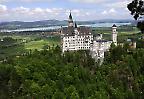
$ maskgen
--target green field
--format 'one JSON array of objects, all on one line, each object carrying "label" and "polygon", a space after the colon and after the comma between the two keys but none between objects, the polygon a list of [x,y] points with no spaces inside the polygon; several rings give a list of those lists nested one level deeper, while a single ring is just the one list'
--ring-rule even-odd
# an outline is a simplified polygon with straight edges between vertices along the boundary
[{"label": "green field", "polygon": [[6,44],[6,47],[0,47],[0,60],[3,59],[7,58],[5,57],[10,57],[17,56],[18,54],[18,56],[22,54],[23,53],[28,52],[30,50],[34,51],[35,49],[40,50],[44,49],[44,46],[48,46],[51,47],[55,46],[60,45],[60,37],[56,37],[42,38],[38,37],[26,36],[0,36],[0,39],[7,37],[12,37],[10,38],[16,39],[17,43],[14,45],[7,46]]},{"label": "green field", "polygon": [[53,46],[60,45],[60,42],[56,41],[48,40],[39,40],[37,41],[32,41],[25,44],[25,49],[29,49],[33,50],[37,49],[38,50],[42,50],[43,46],[48,45],[49,46]]}]

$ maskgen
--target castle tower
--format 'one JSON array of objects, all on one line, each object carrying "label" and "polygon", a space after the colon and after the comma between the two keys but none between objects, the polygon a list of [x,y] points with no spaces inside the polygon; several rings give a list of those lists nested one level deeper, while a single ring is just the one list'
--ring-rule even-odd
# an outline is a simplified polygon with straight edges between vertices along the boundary
[{"label": "castle tower", "polygon": [[75,35],[79,35],[77,24],[75,21],[75,27],[74,32],[75,30]]},{"label": "castle tower", "polygon": [[[74,27],[75,39],[75,44],[78,45],[79,40],[78,42],[79,35],[78,37],[79,34],[77,26],[77,25],[76,21]],[[79,46],[77,46],[76,45],[75,50],[78,50],[79,48]]]},{"label": "castle tower", "polygon": [[69,28],[70,27],[73,27],[74,26],[73,19],[71,13],[70,11],[70,13],[68,23]]},{"label": "castle tower", "polygon": [[77,30],[77,23],[75,21],[75,27]]},{"label": "castle tower", "polygon": [[117,30],[117,26],[114,24],[112,27],[112,39],[113,43],[117,46],[117,34],[118,34]]}]

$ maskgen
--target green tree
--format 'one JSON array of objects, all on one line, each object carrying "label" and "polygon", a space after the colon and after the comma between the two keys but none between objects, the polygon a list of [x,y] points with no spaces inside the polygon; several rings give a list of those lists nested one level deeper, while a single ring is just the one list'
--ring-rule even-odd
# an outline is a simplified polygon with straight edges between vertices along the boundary
[{"label": "green tree", "polygon": [[[138,22],[137,26],[141,30],[142,33],[144,33],[144,21],[143,21],[143,17],[144,17],[144,1],[143,0],[133,0],[132,2],[128,4],[127,8],[128,8],[132,15],[132,14],[135,20],[141,20],[141,21]],[[142,20],[141,19],[142,19]]]}]

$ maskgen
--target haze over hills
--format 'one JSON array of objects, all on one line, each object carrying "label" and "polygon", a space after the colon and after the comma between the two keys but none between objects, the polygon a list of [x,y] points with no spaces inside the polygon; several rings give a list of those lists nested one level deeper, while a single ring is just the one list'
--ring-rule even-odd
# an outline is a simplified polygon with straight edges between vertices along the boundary
[{"label": "haze over hills", "polygon": [[[59,21],[61,20],[44,20],[40,21],[36,21],[30,22],[19,21],[3,22],[0,23],[0,29],[11,29],[30,28],[43,27],[58,26],[66,26],[67,24],[67,20]],[[96,23],[132,23],[130,24],[135,25],[135,21],[134,20],[126,19],[112,20],[114,19],[103,19],[105,20],[101,20],[87,21],[78,21],[76,22],[80,25],[98,24]]]}]

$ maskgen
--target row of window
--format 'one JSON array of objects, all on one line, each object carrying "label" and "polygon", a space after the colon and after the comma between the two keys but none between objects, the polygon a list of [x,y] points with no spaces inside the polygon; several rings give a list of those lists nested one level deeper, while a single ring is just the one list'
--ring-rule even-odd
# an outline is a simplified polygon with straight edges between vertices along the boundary
[{"label": "row of window", "polygon": [[84,45],[86,46],[81,45],[83,46],[80,45],[76,46],[74,45],[66,46],[68,45],[64,46],[67,48],[68,47],[79,47],[77,46],[81,47],[91,47],[88,45]]},{"label": "row of window", "polygon": [[[73,42],[71,41],[75,42],[75,40],[65,40],[65,42]],[[79,41],[84,41],[86,40],[81,39],[76,40]],[[91,41],[91,39],[88,39],[85,41]]]},{"label": "row of window", "polygon": [[[79,47],[79,49],[90,49],[90,47]],[[67,46],[64,47],[67,48]]]},{"label": "row of window", "polygon": [[[82,41],[78,41],[78,43],[83,42],[83,43],[87,43],[92,40],[80,40]],[[65,43],[74,42],[76,41],[74,40],[72,40],[68,41],[70,40],[67,41],[66,39]]]},{"label": "row of window", "polygon": [[79,47],[79,49],[90,49],[90,47]]},{"label": "row of window", "polygon": [[89,46],[91,44],[87,43],[88,44],[82,43],[76,44],[74,43],[67,43],[64,45],[70,45],[83,46]]},{"label": "row of window", "polygon": [[[87,41],[85,42],[77,42],[79,45],[79,43],[84,44],[89,44],[89,42]],[[76,42],[67,42],[64,44],[76,44]]]},{"label": "row of window", "polygon": [[[85,39],[78,39],[78,41],[84,41]],[[86,39],[87,40],[91,41],[90,40],[92,39]]]},{"label": "row of window", "polygon": [[[86,38],[84,37],[90,38],[94,38],[91,36],[78,36],[78,38]],[[69,37],[65,37],[65,39],[74,38],[76,37],[74,36],[67,36]]]}]

